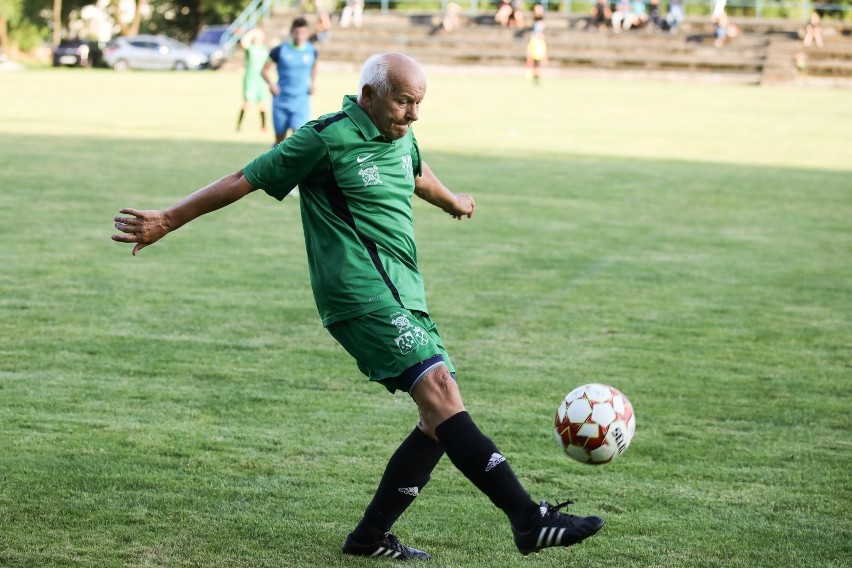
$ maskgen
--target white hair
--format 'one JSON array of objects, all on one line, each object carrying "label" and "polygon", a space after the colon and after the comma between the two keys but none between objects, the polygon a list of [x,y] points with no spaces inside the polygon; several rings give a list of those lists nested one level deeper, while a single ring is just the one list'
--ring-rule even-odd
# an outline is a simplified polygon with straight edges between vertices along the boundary
[{"label": "white hair", "polygon": [[360,103],[364,85],[369,85],[377,95],[383,96],[391,92],[393,87],[391,79],[389,76],[389,59],[394,56],[404,58],[416,66],[420,67],[419,63],[411,57],[402,53],[392,52],[374,54],[368,58],[362,67],[358,87],[358,102]]}]

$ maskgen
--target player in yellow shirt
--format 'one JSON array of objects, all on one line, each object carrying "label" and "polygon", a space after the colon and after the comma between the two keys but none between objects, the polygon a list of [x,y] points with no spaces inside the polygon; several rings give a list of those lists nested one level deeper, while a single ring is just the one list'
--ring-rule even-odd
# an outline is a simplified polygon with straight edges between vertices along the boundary
[{"label": "player in yellow shirt", "polygon": [[540,67],[547,64],[547,48],[544,36],[545,23],[544,20],[545,13],[543,5],[538,1],[533,8],[533,23],[530,40],[527,45],[526,69],[525,74],[528,79],[534,79],[537,85],[539,81]]}]

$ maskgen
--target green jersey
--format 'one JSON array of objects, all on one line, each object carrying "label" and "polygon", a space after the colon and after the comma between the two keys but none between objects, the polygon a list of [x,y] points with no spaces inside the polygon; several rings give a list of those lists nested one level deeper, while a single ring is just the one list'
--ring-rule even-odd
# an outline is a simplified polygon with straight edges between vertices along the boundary
[{"label": "green jersey", "polygon": [[243,97],[245,101],[256,102],[261,102],[266,100],[269,95],[269,89],[261,72],[268,58],[269,52],[264,46],[253,43],[245,50],[245,70],[243,80]]},{"label": "green jersey", "polygon": [[242,172],[253,186],[280,200],[298,184],[300,191],[300,206],[312,287],[319,312],[325,326],[384,308],[397,306],[428,313],[423,282],[418,269],[411,202],[415,177],[421,174],[421,160],[416,140],[411,129],[403,138],[391,142],[382,135],[353,96],[346,96],[341,111],[325,115],[308,123],[275,147],[246,166]]}]

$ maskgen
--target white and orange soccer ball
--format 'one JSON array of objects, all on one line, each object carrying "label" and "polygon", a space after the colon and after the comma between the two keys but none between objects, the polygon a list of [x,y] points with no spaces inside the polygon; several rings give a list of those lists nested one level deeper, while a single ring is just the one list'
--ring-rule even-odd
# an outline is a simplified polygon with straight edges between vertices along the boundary
[{"label": "white and orange soccer ball", "polygon": [[555,415],[554,428],[555,438],[567,455],[579,462],[596,465],[608,463],[622,454],[628,449],[635,432],[636,418],[631,404],[625,395],[615,388],[608,385],[594,383],[581,386],[571,391],[562,401]]}]

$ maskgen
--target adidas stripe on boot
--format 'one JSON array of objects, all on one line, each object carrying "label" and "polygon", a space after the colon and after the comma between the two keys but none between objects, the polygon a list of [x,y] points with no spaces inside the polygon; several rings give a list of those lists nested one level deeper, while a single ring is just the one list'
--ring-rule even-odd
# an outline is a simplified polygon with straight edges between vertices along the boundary
[{"label": "adidas stripe on boot", "polygon": [[567,501],[554,506],[542,500],[540,507],[540,515],[536,519],[532,528],[523,532],[513,529],[515,543],[520,552],[524,555],[538,552],[544,548],[556,546],[569,546],[579,543],[598,532],[604,524],[604,520],[598,516],[580,517],[559,512],[560,509],[571,503],[571,501]]},{"label": "adidas stripe on boot", "polygon": [[375,543],[367,545],[363,545],[354,541],[350,532],[345,541],[343,547],[343,553],[351,555],[371,557],[386,557],[398,560],[405,560],[414,559],[427,560],[432,556],[423,551],[403,545],[396,536],[390,533],[386,534],[383,539]]}]

